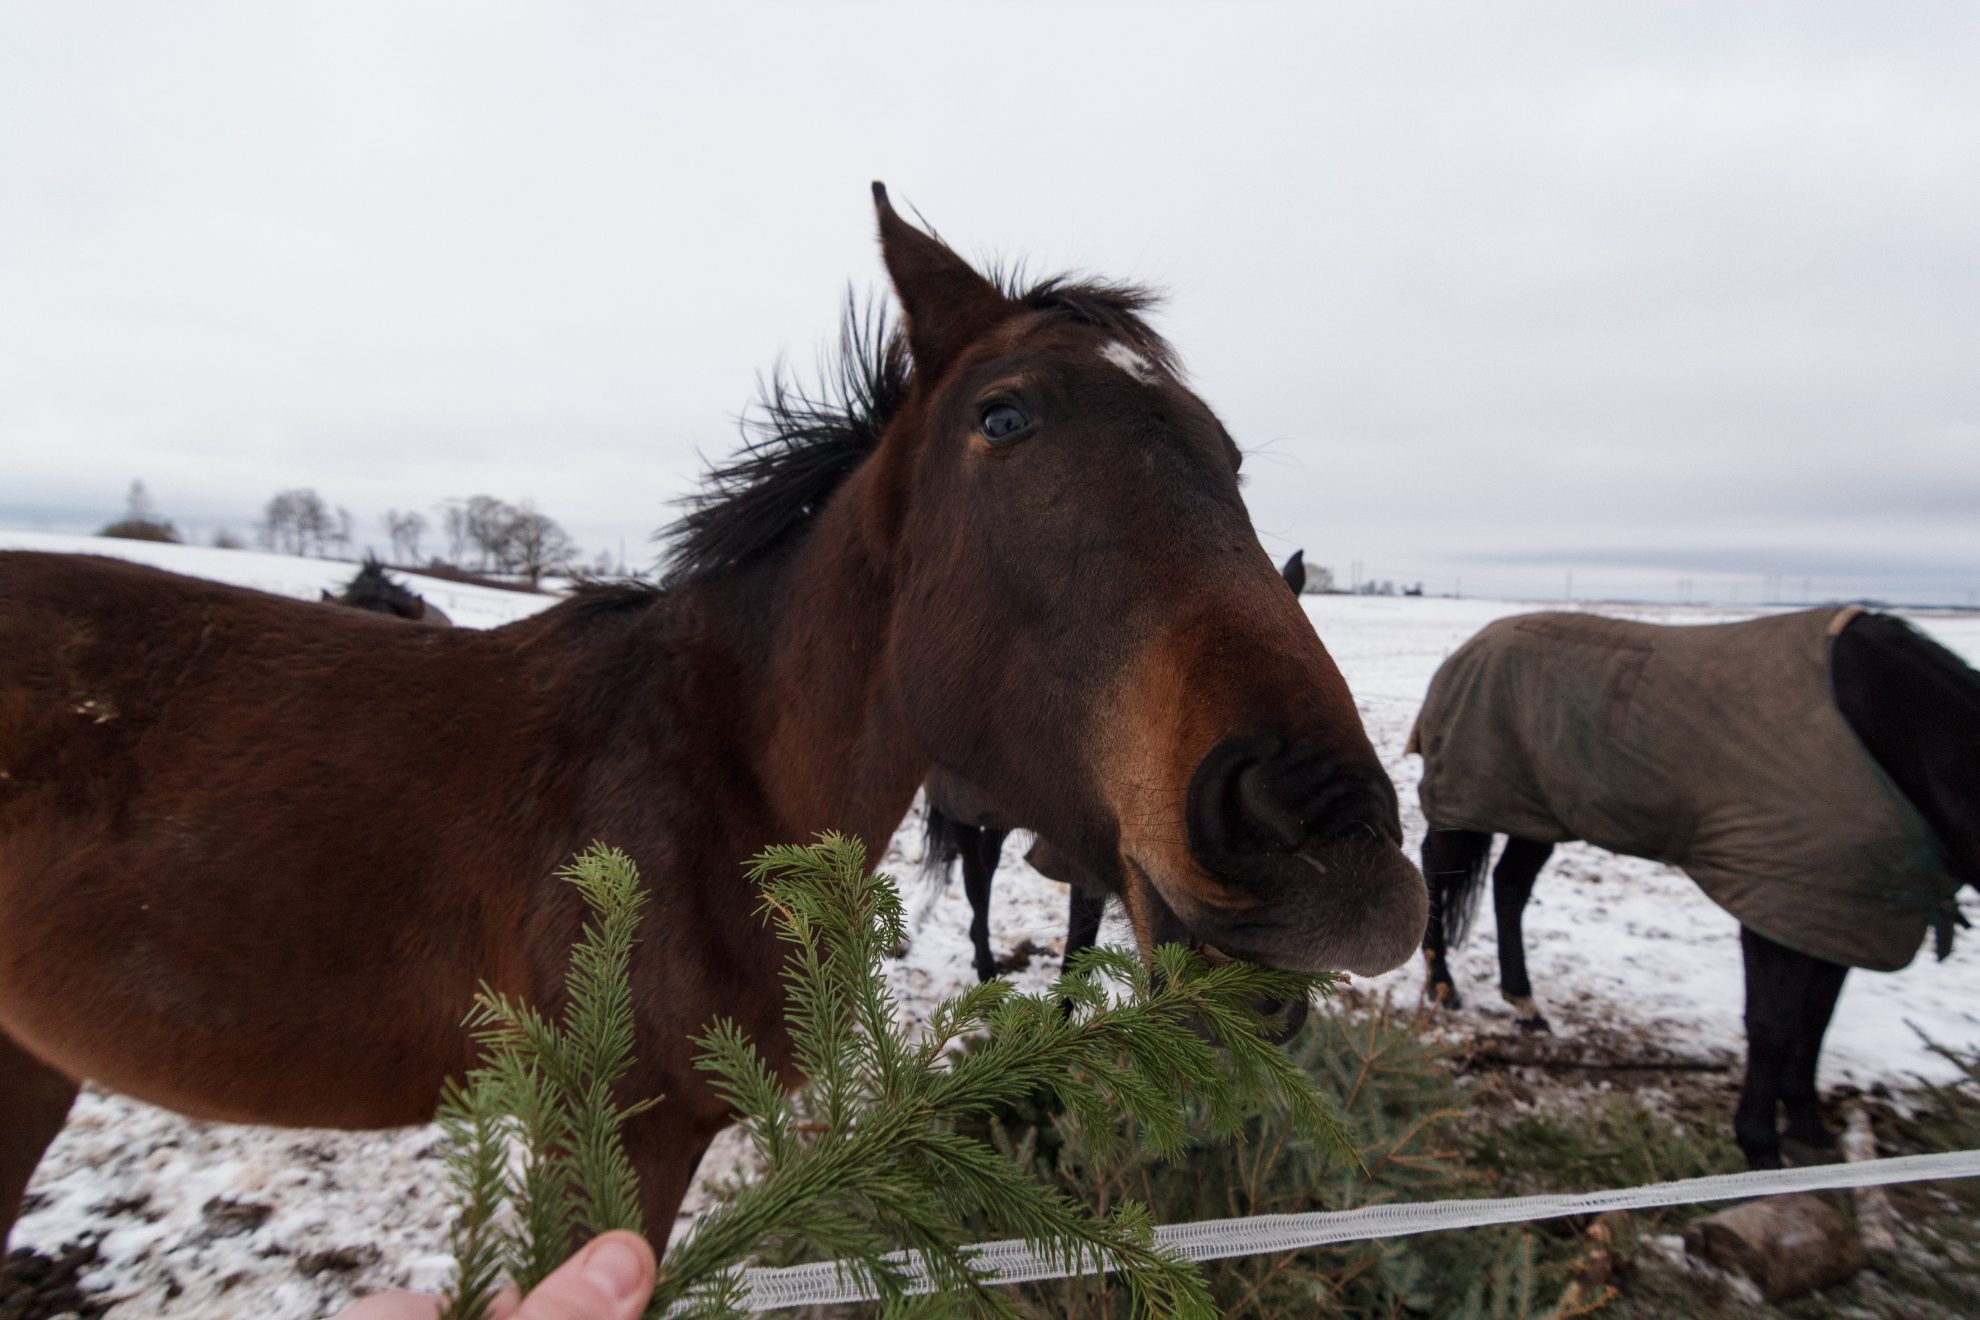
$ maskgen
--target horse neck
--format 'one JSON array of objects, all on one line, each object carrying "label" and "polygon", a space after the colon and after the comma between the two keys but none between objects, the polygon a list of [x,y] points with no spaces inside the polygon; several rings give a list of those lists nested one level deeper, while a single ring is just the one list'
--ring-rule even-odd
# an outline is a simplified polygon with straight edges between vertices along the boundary
[{"label": "horse neck", "polygon": [[895,701],[887,645],[895,614],[895,577],[883,553],[877,553],[865,525],[867,471],[862,470],[827,504],[793,549],[743,571],[719,593],[749,607],[720,609],[738,669],[752,678],[742,695],[740,747],[747,748],[777,836],[760,842],[802,842],[827,829],[860,837],[875,858],[907,810],[928,767],[918,759]]},{"label": "horse neck", "polygon": [[1860,614],[1834,641],[1832,667],[1837,707],[1866,749],[1931,827],[1955,873],[1965,882],[1980,885],[1980,721],[1980,679],[1949,653],[1889,615]]}]

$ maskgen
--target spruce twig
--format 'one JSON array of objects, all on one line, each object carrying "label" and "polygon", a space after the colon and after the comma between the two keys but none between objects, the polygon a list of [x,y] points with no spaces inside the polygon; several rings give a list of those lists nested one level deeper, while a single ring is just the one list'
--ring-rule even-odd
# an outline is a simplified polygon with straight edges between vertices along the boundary
[{"label": "spruce twig", "polygon": [[[611,1092],[632,1064],[633,1025],[628,968],[642,896],[635,867],[623,853],[595,844],[558,875],[577,889],[591,915],[572,951],[564,1017],[557,1023],[482,984],[467,1021],[485,1061],[444,1095],[439,1118],[456,1145],[453,1159],[474,1172],[453,1178],[462,1210],[456,1232],[477,1254],[470,1257],[457,1248],[457,1277],[446,1320],[481,1320],[498,1274],[505,1274],[526,1292],[564,1261],[575,1238],[622,1227],[640,1231],[637,1182],[619,1135],[625,1119],[653,1101],[620,1107]],[[491,1229],[505,1203],[514,1211],[506,1231]],[[491,1168],[500,1172],[492,1182],[482,1176]]]},{"label": "spruce twig", "polygon": [[[663,1262],[651,1314],[740,1315],[740,1269],[769,1246],[791,1242],[838,1261],[882,1299],[884,1315],[1015,1314],[1011,1295],[992,1287],[964,1249],[986,1225],[1080,1269],[1118,1273],[1140,1314],[1208,1317],[1216,1311],[1199,1269],[1154,1245],[1152,1216],[1141,1202],[1123,1199],[1097,1216],[971,1131],[1000,1109],[1044,1091],[1066,1109],[1069,1126],[1094,1147],[1179,1152],[1192,1140],[1190,1113],[1216,1134],[1232,1134],[1274,1100],[1314,1149],[1352,1157],[1340,1114],[1261,1034],[1272,1024],[1254,1004],[1311,999],[1329,979],[1231,963],[1214,968],[1187,948],[1163,947],[1150,965],[1123,949],[1091,949],[1043,995],[1020,995],[1000,981],[975,986],[940,1004],[920,1032],[903,1025],[883,965],[904,934],[900,900],[890,881],[868,872],[858,843],[830,834],[811,846],[770,848],[751,864],[765,916],[787,948],[783,971],[794,1063],[808,1080],[793,1094],[735,1022],[716,1020],[697,1039],[697,1065],[734,1107],[764,1166],[761,1176],[701,1222]],[[628,969],[641,899],[634,867],[624,855],[595,845],[564,873],[592,911],[572,956],[565,1013],[557,1023],[484,987],[469,1022],[487,1060],[449,1094],[444,1118],[456,1142],[459,1282],[449,1316],[477,1320],[503,1271],[526,1289],[562,1259],[574,1234],[638,1226],[636,1183],[618,1132],[629,1113],[611,1094],[630,1066],[633,1031]],[[515,1212],[506,1234],[493,1228],[504,1200]],[[519,1148],[513,1170],[502,1176],[506,1146]]]},{"label": "spruce twig", "polygon": [[[1001,981],[976,985],[937,1007],[919,1037],[903,1025],[885,982],[883,960],[901,938],[899,897],[885,878],[868,874],[858,843],[827,834],[815,846],[768,849],[752,866],[768,920],[790,947],[785,972],[794,1055],[809,1079],[795,1096],[784,1096],[766,1065],[734,1023],[718,1022],[700,1037],[698,1064],[733,1104],[765,1167],[760,1178],[699,1224],[666,1261],[663,1297],[689,1314],[726,1314],[705,1288],[768,1241],[802,1241],[813,1253],[839,1260],[893,1312],[919,1286],[892,1251],[913,1249],[931,1286],[995,1315],[1012,1309],[963,1251],[981,1222],[1051,1253],[1069,1266],[1119,1272],[1141,1310],[1160,1315],[1209,1315],[1215,1312],[1196,1267],[1154,1247],[1148,1211],[1130,1200],[1099,1220],[987,1144],[957,1129],[1044,1088],[1061,1101],[1089,1142],[1120,1142],[1124,1119],[1153,1150],[1178,1151],[1189,1141],[1184,1093],[1201,1101],[1214,1129],[1229,1133],[1276,1096],[1296,1129],[1343,1155],[1352,1153],[1340,1118],[1302,1072],[1270,1058],[1258,999],[1307,1000],[1328,980],[1236,963],[1215,968],[1186,948],[1164,947],[1150,966],[1124,950],[1092,949],[1044,995],[1021,995]],[[953,1041],[986,1032],[981,1048],[956,1053]]]},{"label": "spruce twig", "polygon": [[456,1202],[461,1208],[450,1232],[450,1245],[456,1264],[456,1280],[447,1317],[482,1317],[501,1286],[503,1238],[494,1221],[504,1195],[505,1132],[506,1116],[489,1092],[474,1094],[449,1081],[437,1119],[449,1142],[444,1158]]}]

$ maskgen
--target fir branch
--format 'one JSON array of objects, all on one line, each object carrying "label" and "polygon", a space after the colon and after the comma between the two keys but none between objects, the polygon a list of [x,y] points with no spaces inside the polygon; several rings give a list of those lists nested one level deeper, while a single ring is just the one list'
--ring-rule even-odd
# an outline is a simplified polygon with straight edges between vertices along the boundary
[{"label": "fir branch", "polygon": [[[571,952],[563,1019],[554,1023],[535,1008],[482,986],[466,1021],[483,1058],[461,1087],[451,1087],[442,1114],[456,1149],[450,1159],[477,1175],[470,1190],[466,1173],[456,1177],[470,1254],[457,1253],[457,1281],[448,1316],[480,1317],[496,1272],[505,1272],[524,1292],[538,1284],[566,1258],[575,1240],[614,1228],[641,1229],[637,1182],[620,1135],[625,1119],[652,1102],[619,1106],[612,1089],[631,1067],[634,1031],[628,968],[642,897],[635,867],[623,853],[596,844],[558,874],[575,888],[591,914]],[[506,1232],[488,1228],[503,1202],[515,1211]],[[493,1184],[479,1176],[492,1167]]]},{"label": "fir branch", "polygon": [[[1233,964],[1215,968],[1183,948],[1160,950],[1154,970],[1126,950],[1092,950],[1045,995],[1020,995],[1002,982],[973,987],[937,1007],[920,1037],[901,1024],[884,980],[884,956],[901,938],[901,906],[890,882],[868,873],[856,842],[827,834],[815,846],[767,849],[749,868],[775,932],[791,945],[784,969],[793,1051],[808,1079],[794,1099],[776,1095],[774,1078],[734,1023],[716,1023],[698,1038],[701,1068],[714,1074],[766,1164],[762,1176],[701,1222],[666,1260],[660,1298],[698,1308],[703,1290],[767,1241],[802,1241],[815,1253],[835,1260],[880,1296],[888,1314],[905,1307],[913,1281],[897,1251],[912,1250],[929,1284],[992,1313],[1008,1313],[1009,1298],[989,1288],[964,1249],[982,1221],[1082,1268],[1118,1271],[1140,1307],[1164,1315],[1214,1314],[1196,1267],[1155,1249],[1147,1213],[1129,1201],[1099,1220],[960,1127],[1043,1089],[1058,1096],[1086,1133],[1118,1139],[1125,1117],[1151,1146],[1178,1151],[1188,1142],[1185,1093],[1207,1102],[1222,1128],[1233,1129],[1284,1089],[1294,1125],[1332,1140],[1339,1122],[1302,1072],[1262,1062],[1264,1017],[1250,1005],[1259,998],[1305,999],[1327,986],[1327,979]],[[957,1052],[957,1039],[987,1032],[978,1048]],[[1241,1056],[1214,1048],[1247,1036]]]},{"label": "fir branch", "polygon": [[619,1135],[625,1119],[648,1103],[621,1110],[611,1093],[633,1064],[634,1023],[629,976],[630,958],[642,899],[635,865],[624,853],[595,845],[560,875],[577,888],[595,915],[572,952],[564,1035],[579,1084],[570,1106],[570,1133],[560,1155],[575,1198],[573,1217],[586,1238],[614,1229],[642,1230],[637,1181]]},{"label": "fir branch", "polygon": [[502,1236],[495,1223],[504,1196],[505,1114],[488,1092],[469,1092],[450,1080],[444,1090],[436,1120],[448,1140],[444,1159],[458,1212],[450,1231],[450,1246],[456,1265],[452,1297],[441,1320],[480,1320],[501,1286]]},{"label": "fir branch", "polygon": [[570,1182],[557,1154],[569,1140],[572,1120],[544,1069],[518,1053],[497,1056],[488,1069],[488,1093],[503,1100],[513,1116],[517,1147],[504,1190],[517,1213],[505,1247],[511,1275],[524,1292],[550,1275],[567,1252],[573,1229]]},{"label": "fir branch", "polygon": [[[1172,1153],[1190,1141],[1190,1112],[1228,1133],[1277,1100],[1294,1128],[1326,1146],[1341,1146],[1344,1128],[1310,1080],[1263,1039],[1258,1001],[1310,999],[1328,980],[1231,963],[1216,968],[1184,948],[1162,948],[1150,965],[1126,950],[1091,950],[1044,995],[1020,995],[1002,982],[973,987],[938,1006],[921,1033],[904,1026],[885,979],[885,960],[905,932],[900,900],[890,881],[868,872],[858,843],[827,834],[812,846],[770,848],[750,864],[767,919],[785,945],[786,1028],[805,1083],[794,1095],[734,1022],[715,1021],[696,1038],[698,1067],[730,1103],[764,1163],[763,1175],[699,1224],[663,1262],[651,1312],[733,1316],[744,1303],[737,1271],[771,1244],[796,1242],[837,1261],[881,1298],[885,1314],[1014,1314],[1011,1293],[991,1287],[966,1250],[984,1225],[1050,1253],[1072,1267],[1118,1273],[1140,1313],[1196,1317],[1215,1314],[1201,1271],[1155,1245],[1148,1210],[1123,1197],[1097,1216],[977,1134],[999,1109],[1040,1093],[1054,1095],[1089,1142]],[[511,1277],[527,1289],[563,1257],[575,1235],[638,1225],[636,1182],[618,1133],[627,1115],[613,1093],[631,1066],[634,1033],[628,969],[641,901],[636,872],[625,855],[595,845],[563,873],[591,911],[571,958],[564,1012],[557,1022],[484,986],[468,1022],[486,1060],[454,1095],[459,1190],[475,1213],[462,1215],[456,1316],[474,1316],[495,1284],[493,1240]],[[500,1200],[514,1202],[513,1226],[505,1236],[491,1229]],[[522,1149],[505,1177],[499,1151],[511,1139]]]}]

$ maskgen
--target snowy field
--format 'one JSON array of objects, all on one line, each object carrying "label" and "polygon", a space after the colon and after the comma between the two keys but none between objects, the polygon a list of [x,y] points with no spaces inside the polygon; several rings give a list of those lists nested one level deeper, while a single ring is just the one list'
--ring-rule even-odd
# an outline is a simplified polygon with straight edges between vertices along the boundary
[{"label": "snowy field", "polygon": [[[369,1135],[242,1128],[195,1123],[91,1089],[41,1166],[14,1241],[49,1251],[86,1235],[99,1239],[102,1263],[88,1281],[121,1301],[113,1316],[323,1316],[355,1294],[400,1286],[436,1287],[446,1275],[444,1185],[432,1128]],[[1572,844],[1556,850],[1527,911],[1526,935],[1536,995],[1556,1028],[1552,1049],[1628,1035],[1665,1055],[1733,1060],[1741,1050],[1741,976],[1736,924],[1673,869]],[[1440,660],[1487,621],[1548,604],[1394,598],[1306,597],[1307,609],[1350,683],[1376,746],[1397,781],[1413,850],[1423,827],[1414,805],[1419,763],[1401,754],[1420,699]],[[1824,1082],[1905,1083],[1914,1074],[1943,1075],[1939,1060],[1921,1047],[1910,1023],[1945,1045],[1980,1045],[1980,938],[1968,937],[1945,965],[1925,954],[1902,974],[1852,974],[1844,991],[1822,1064]],[[910,948],[894,970],[895,987],[912,1015],[972,979],[961,885],[933,892],[910,877],[920,856],[918,818],[908,819],[884,859],[904,881],[913,927]],[[262,554],[24,533],[0,533],[0,548],[99,551],[310,600],[348,578],[353,566]],[[1065,892],[1022,865],[1023,840],[1012,839],[995,888],[992,944],[1001,957],[1024,943],[1047,951],[1016,977],[1028,989],[1050,980],[1065,919]],[[1511,1027],[1511,1011],[1497,999],[1489,902],[1453,969],[1469,1002],[1452,1029],[1500,1035]],[[492,626],[542,607],[546,599],[415,577],[411,585],[462,624]],[[1914,621],[1971,661],[1980,660],[1980,615],[1918,617]],[[724,1140],[711,1153],[687,1212],[705,1203],[704,1186],[738,1168],[737,1146]],[[1413,963],[1365,986],[1413,1005],[1420,995],[1420,969]],[[1712,622],[1736,615],[1671,607],[1616,611],[1663,622]],[[1125,927],[1111,921],[1102,938],[1124,943]]]}]

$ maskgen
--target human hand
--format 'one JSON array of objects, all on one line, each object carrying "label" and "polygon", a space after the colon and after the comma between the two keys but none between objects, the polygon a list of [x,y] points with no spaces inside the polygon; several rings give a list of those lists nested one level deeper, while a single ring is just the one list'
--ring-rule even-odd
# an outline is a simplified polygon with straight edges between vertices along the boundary
[{"label": "human hand", "polygon": [[[557,1269],[526,1297],[519,1298],[513,1289],[506,1290],[491,1305],[485,1320],[636,1320],[654,1289],[656,1269],[654,1253],[642,1237],[622,1230],[602,1234]],[[341,1311],[331,1320],[437,1320],[444,1300],[431,1295],[397,1292],[364,1298]]]}]

